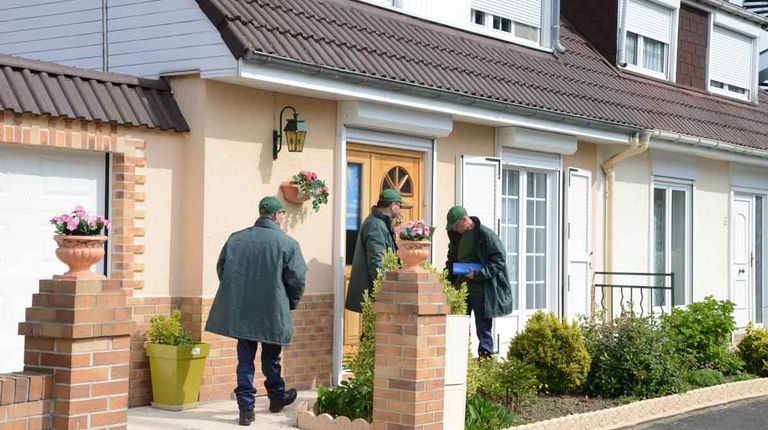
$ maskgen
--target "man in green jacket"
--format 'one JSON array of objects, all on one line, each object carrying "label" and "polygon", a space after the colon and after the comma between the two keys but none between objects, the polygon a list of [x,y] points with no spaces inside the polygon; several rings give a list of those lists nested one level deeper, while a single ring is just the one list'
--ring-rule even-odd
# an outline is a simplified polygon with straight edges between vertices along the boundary
[{"label": "man in green jacket", "polygon": [[[486,358],[494,353],[494,341],[492,336],[493,318],[509,315],[513,311],[512,293],[508,278],[505,249],[497,234],[491,229],[481,224],[479,218],[468,216],[466,209],[461,206],[453,206],[447,214],[447,227],[449,239],[449,247],[446,268],[449,272],[451,280],[457,283],[467,281],[469,290],[467,300],[468,307],[467,314],[475,313],[476,332],[479,340],[478,355]],[[479,263],[482,268],[476,271],[472,270],[464,276],[453,275],[453,266],[455,262],[466,263]]]},{"label": "man in green jacket", "polygon": [[284,345],[288,345],[292,336],[291,310],[295,309],[303,295],[305,284],[306,264],[297,241],[286,235],[279,226],[285,213],[282,203],[274,197],[264,197],[259,204],[260,217],[252,227],[233,233],[226,242],[220,254],[217,265],[217,272],[220,283],[206,325],[206,331],[237,339],[237,351],[238,355],[236,396],[240,412],[239,425],[248,426],[254,421],[255,389],[253,385],[255,356],[258,344],[262,346],[261,359],[262,372],[266,378],[265,385],[270,402],[269,411],[275,413],[295,401],[297,394],[295,389],[285,390],[285,383],[281,375],[280,354]]},{"label": "man in green jacket", "polygon": [[361,313],[362,309],[363,291],[370,291],[380,269],[383,269],[382,260],[382,254],[387,248],[395,252],[396,248],[394,233],[392,226],[392,219],[399,214],[401,207],[404,203],[399,192],[393,189],[386,189],[381,194],[376,205],[369,216],[365,219],[360,228],[356,243],[345,306],[349,310]]}]

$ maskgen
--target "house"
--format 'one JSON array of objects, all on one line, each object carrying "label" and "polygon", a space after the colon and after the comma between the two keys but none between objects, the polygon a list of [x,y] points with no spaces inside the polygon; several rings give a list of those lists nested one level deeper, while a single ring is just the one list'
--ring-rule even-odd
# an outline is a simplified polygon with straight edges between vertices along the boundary
[{"label": "house", "polygon": [[[764,87],[768,82],[768,33],[764,29],[759,38],[758,45],[759,58],[758,60],[759,64],[758,68],[759,72],[758,80]],[[764,16],[768,16],[768,2],[760,0],[745,0],[742,5],[747,9],[757,14]]]},{"label": "house", "polygon": [[[294,315],[295,339],[283,356],[287,384],[301,387],[340,380],[343,355],[358,339],[359,317],[343,310],[345,282],[359,224],[383,187],[397,187],[410,203],[405,218],[425,219],[438,227],[431,259],[440,268],[448,241],[442,232],[447,208],[460,203],[499,233],[504,243],[516,306],[512,315],[494,321],[501,353],[534,312],[545,309],[571,319],[588,313],[605,298],[618,303],[621,294],[592,290],[596,272],[674,273],[674,283],[661,276],[639,281],[658,288],[644,296],[644,305],[666,310],[711,295],[736,301],[738,324],[762,323],[765,310],[765,220],[768,191],[768,95],[757,87],[757,38],[768,19],[721,0],[475,0],[426,1],[402,0],[212,0],[116,1],[103,8],[98,0],[62,1],[59,14],[50,14],[51,5],[1,5],[0,51],[46,61],[167,81],[190,130],[183,135],[137,131],[145,145],[145,189],[132,195],[144,200],[133,224],[143,241],[133,262],[113,262],[107,272],[116,278],[137,279],[131,299],[135,320],[145,325],[149,316],[179,306],[193,335],[213,344],[200,400],[228,398],[234,385],[235,343],[202,331],[217,285],[215,261],[228,234],[253,223],[261,196],[279,194],[280,184],[302,169],[315,171],[331,188],[331,201],[316,213],[303,206],[290,206],[285,230],[300,241],[309,269],[306,296]],[[280,112],[289,105],[305,120],[308,134],[303,152],[273,152],[272,132],[283,127]],[[148,373],[139,332],[132,343],[131,406],[149,402]],[[29,288],[50,270],[24,276]],[[629,283],[615,275],[605,283]]]}]

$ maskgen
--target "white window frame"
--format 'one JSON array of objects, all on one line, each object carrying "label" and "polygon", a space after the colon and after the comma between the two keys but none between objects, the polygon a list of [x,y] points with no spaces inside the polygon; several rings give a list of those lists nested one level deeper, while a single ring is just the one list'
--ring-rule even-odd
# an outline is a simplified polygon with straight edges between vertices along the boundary
[{"label": "white window frame", "polygon": [[[511,164],[502,164],[502,171],[513,170],[519,172],[518,195],[518,213],[517,266],[518,270],[516,282],[517,293],[514,313],[530,316],[538,310],[542,310],[558,313],[560,309],[558,305],[561,299],[560,294],[560,278],[558,274],[559,260],[561,253],[559,216],[560,212],[560,191],[559,171],[540,169]],[[526,305],[526,276],[527,266],[526,262],[527,224],[527,173],[540,173],[546,175],[547,183],[547,210],[546,221],[547,233],[545,241],[547,247],[545,291],[546,296],[544,308],[536,308],[528,309]],[[502,193],[501,197],[502,201],[505,197]],[[505,244],[505,255],[507,249]],[[504,218],[500,221],[504,223]]]},{"label": "white window frame", "polygon": [[[628,71],[629,70],[661,79],[667,80],[671,74],[670,71],[670,55],[671,45],[639,34],[627,31],[627,36],[625,39],[625,58],[629,58],[629,53],[627,49],[627,46],[629,38],[629,33],[635,34],[637,37],[637,65],[630,64],[628,60],[625,67]],[[650,39],[655,41],[664,45],[664,72],[659,72],[649,69],[643,67],[645,39]]]},{"label": "white window frame", "polygon": [[[709,27],[708,32],[708,43],[706,79],[707,90],[711,93],[745,101],[752,101],[756,100],[757,94],[757,76],[760,60],[758,50],[758,39],[751,34],[747,34],[740,28],[735,28],[727,25],[728,21],[723,22],[721,17],[710,11]],[[723,29],[731,31],[752,39],[751,45],[752,49],[751,57],[753,62],[750,72],[750,76],[751,88],[745,88],[725,82],[713,79],[711,71],[712,65],[713,41],[714,30],[716,26],[722,27]],[[741,94],[729,90],[727,86],[731,86],[747,90],[747,94]],[[713,80],[724,84],[725,88],[717,88],[712,85]]]},{"label": "white window frame", "polygon": [[[665,252],[666,257],[664,273],[671,273],[671,227],[672,223],[671,198],[672,190],[686,192],[686,210],[685,227],[686,231],[685,260],[686,281],[684,287],[684,303],[675,307],[682,307],[686,306],[693,301],[693,251],[694,247],[693,240],[693,216],[695,188],[695,181],[659,176],[652,176],[649,198],[649,257],[648,264],[650,273],[655,272],[655,228],[654,205],[654,193],[657,188],[666,189],[666,200],[665,223],[666,227],[665,238],[666,247]],[[673,304],[672,292],[668,291],[665,295],[665,303],[663,308],[652,301],[655,311],[666,311],[672,308]],[[653,294],[650,300],[655,300]]]},{"label": "white window frame", "polygon": [[[515,36],[515,29],[517,24],[529,26],[528,24],[520,23],[509,17],[498,15],[478,9],[471,8],[469,15],[470,29],[495,37],[500,38],[521,44],[541,49],[544,35],[542,30],[545,24],[548,20],[544,19],[545,8],[542,8],[542,19],[540,27],[536,27],[538,31],[538,39],[534,41],[530,39]],[[509,19],[511,23],[510,32],[506,32],[498,29],[493,28],[493,20],[495,16],[504,19]],[[475,22],[475,12],[480,12],[484,14],[484,22],[482,25]]]}]

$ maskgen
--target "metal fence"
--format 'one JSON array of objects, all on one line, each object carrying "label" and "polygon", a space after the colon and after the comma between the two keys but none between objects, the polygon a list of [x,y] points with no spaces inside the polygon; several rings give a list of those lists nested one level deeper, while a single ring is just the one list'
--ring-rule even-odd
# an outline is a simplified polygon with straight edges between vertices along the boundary
[{"label": "metal fence", "polygon": [[618,272],[594,272],[593,277],[592,306],[591,313],[593,319],[599,315],[608,318],[619,315],[625,312],[632,312],[636,315],[643,316],[652,316],[657,314],[668,313],[672,307],[674,284],[674,273]]}]

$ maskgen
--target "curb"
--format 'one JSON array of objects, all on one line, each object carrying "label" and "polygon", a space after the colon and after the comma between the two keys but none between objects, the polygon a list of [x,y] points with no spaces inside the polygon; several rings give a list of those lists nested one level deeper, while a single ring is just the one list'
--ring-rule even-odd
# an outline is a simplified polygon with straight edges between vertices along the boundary
[{"label": "curb", "polygon": [[296,427],[305,430],[371,430],[371,425],[363,419],[359,418],[353,421],[346,417],[341,416],[334,419],[331,415],[327,414],[315,415],[310,404],[301,401],[296,408]]},{"label": "curb", "polygon": [[695,410],[724,404],[740,400],[768,395],[768,377],[751,380],[736,382],[692,390],[685,393],[640,401],[612,408],[587,413],[571,415],[509,428],[515,430],[556,430],[569,429],[612,430],[677,415]]}]

